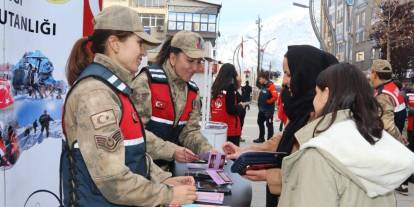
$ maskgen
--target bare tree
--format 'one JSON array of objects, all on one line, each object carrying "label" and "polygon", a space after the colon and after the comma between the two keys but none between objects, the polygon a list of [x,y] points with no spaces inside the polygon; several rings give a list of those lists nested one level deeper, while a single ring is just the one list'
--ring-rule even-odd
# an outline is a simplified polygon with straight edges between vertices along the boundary
[{"label": "bare tree", "polygon": [[377,1],[378,10],[376,16],[375,23],[372,28],[372,32],[370,36],[377,44],[376,48],[381,48],[382,53],[380,58],[385,58],[392,63],[394,69],[397,75],[404,73],[409,67],[414,67],[409,63],[414,63],[414,1],[409,1],[405,3],[402,3],[398,0],[383,0],[381,1]]}]

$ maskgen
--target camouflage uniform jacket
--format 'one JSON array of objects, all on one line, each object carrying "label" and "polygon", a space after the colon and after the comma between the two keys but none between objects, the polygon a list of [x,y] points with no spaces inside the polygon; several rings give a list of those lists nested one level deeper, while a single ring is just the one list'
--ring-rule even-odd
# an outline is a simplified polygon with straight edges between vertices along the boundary
[{"label": "camouflage uniform jacket", "polygon": [[394,121],[394,107],[395,109],[394,101],[391,96],[390,96],[383,93],[381,94],[380,94],[375,97],[378,102],[381,106],[383,111],[382,114],[381,118],[384,124],[384,130],[385,130],[395,138],[399,140],[401,135],[401,134]]},{"label": "camouflage uniform jacket", "polygon": [[[196,153],[201,153],[210,151],[212,147],[208,142],[206,138],[201,134],[199,122],[201,115],[200,109],[201,109],[199,94],[193,102],[193,109],[190,115],[190,117],[187,123],[181,132],[178,139],[181,144]],[[133,101],[139,113],[144,124],[147,124],[150,119],[152,114],[151,93],[148,77],[146,73],[141,73],[134,79],[132,84],[133,94]],[[177,76],[168,59],[167,62],[163,64],[163,68],[167,76],[172,96],[172,101],[174,104],[175,118],[174,123],[178,122],[180,117],[184,110],[187,99],[188,88],[187,83]],[[172,156],[171,149],[167,149],[164,151],[159,151],[160,155],[156,156],[151,154],[154,158],[159,157],[165,157]],[[175,145],[174,149],[174,150],[178,147]],[[171,147],[175,144],[171,143]]]},{"label": "camouflage uniform jacket", "polygon": [[[115,132],[120,131],[119,124],[122,113],[121,103],[116,93],[103,82],[92,78],[87,78],[76,85],[66,103],[64,120],[67,138],[70,147],[74,141],[77,141],[81,153],[92,179],[100,191],[105,197],[109,201],[113,203],[131,206],[155,206],[170,203],[172,198],[172,189],[161,182],[170,177],[170,173],[165,172],[152,162],[151,158],[147,155],[147,163],[151,176],[151,181],[140,175],[132,173],[125,164],[125,148],[122,142],[112,151],[108,151],[97,146],[95,139],[95,135],[110,137]],[[112,62],[110,58],[101,54],[96,54],[94,62],[104,65],[126,83],[130,85],[132,77],[128,71],[120,66]],[[94,121],[93,117],[102,113],[106,113],[107,120],[98,122]],[[158,143],[152,139],[159,139],[150,135],[152,134],[146,134],[149,145]],[[153,149],[158,147],[153,145]]]}]

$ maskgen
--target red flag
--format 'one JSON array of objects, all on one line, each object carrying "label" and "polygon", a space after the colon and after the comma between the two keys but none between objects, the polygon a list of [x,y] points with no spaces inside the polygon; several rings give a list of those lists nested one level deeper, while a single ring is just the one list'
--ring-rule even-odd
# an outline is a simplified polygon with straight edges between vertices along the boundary
[{"label": "red flag", "polygon": [[243,37],[242,35],[241,48],[241,57],[243,58],[244,57],[243,52]]},{"label": "red flag", "polygon": [[83,14],[84,12],[83,25],[83,36],[87,36],[92,34],[93,30],[93,22],[92,22],[94,15],[98,14],[102,8],[103,0],[84,0],[84,9]]}]

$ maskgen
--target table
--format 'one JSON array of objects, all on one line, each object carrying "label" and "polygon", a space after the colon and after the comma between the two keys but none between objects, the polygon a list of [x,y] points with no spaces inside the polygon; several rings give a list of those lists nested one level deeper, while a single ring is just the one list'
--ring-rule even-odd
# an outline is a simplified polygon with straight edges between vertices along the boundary
[{"label": "table", "polygon": [[[233,182],[231,189],[231,194],[227,195],[225,195],[223,205],[235,207],[250,207],[252,196],[252,188],[250,182],[239,175],[239,174],[235,173],[231,173],[230,168],[233,163],[231,160],[227,160],[227,162],[224,168],[225,172],[229,175]],[[188,169],[185,163],[180,163],[176,162],[175,164],[175,168],[173,174],[176,176],[184,176],[186,171],[188,170]]]}]

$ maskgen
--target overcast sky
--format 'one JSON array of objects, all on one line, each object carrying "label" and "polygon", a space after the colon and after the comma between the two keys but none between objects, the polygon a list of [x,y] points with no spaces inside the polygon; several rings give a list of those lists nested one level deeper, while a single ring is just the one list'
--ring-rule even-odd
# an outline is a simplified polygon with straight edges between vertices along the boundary
[{"label": "overcast sky", "polygon": [[262,19],[277,15],[279,13],[280,13],[292,10],[299,10],[308,13],[308,9],[296,7],[292,5],[293,1],[307,5],[309,1],[307,0],[294,0],[296,1],[288,0],[216,0],[215,3],[221,3],[222,7],[220,13],[219,26],[219,30],[222,35],[226,35],[237,34],[240,30],[248,25],[254,24],[259,14]]}]

